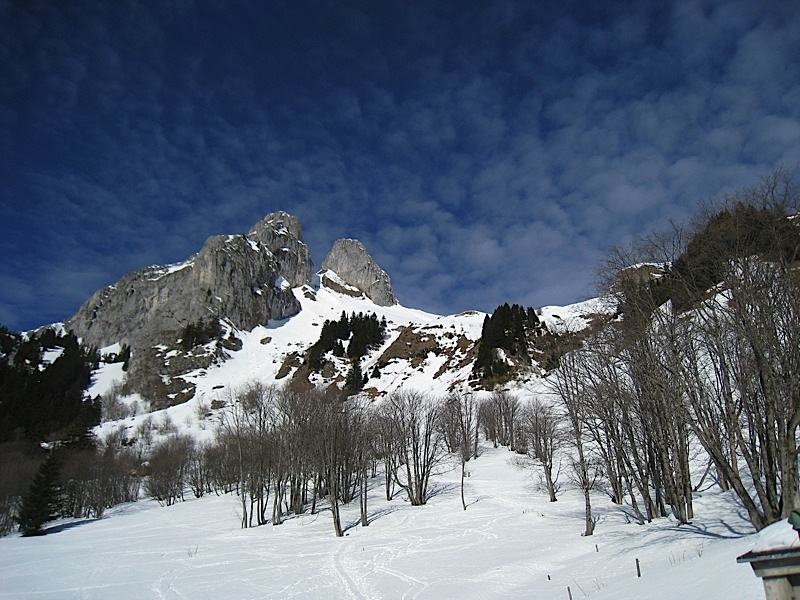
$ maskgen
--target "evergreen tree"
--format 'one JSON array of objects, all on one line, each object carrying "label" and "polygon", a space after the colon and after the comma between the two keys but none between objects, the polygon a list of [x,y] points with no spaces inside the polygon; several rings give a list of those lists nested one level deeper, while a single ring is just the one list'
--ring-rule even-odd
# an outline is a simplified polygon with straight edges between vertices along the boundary
[{"label": "evergreen tree", "polygon": [[[346,356],[354,361],[363,358],[369,351],[378,347],[384,341],[387,325],[385,319],[379,321],[377,315],[373,313],[366,315],[362,313],[353,314],[349,317],[343,312],[338,321],[324,321],[319,340],[310,347],[306,356],[306,363],[311,370],[318,371],[322,368],[326,354],[331,352],[334,356],[341,357]],[[347,351],[344,350],[343,341],[348,341]]]},{"label": "evergreen tree", "polygon": [[345,391],[352,393],[357,393],[363,388],[364,380],[360,363],[360,359],[354,359],[351,367],[346,377],[345,385],[344,387]]},{"label": "evergreen tree", "polygon": [[123,345],[121,351],[118,356],[120,361],[123,363],[122,369],[124,372],[128,372],[129,363],[131,355],[131,348],[127,345]]},{"label": "evergreen tree", "polygon": [[[73,334],[58,337],[46,332],[39,337],[35,336],[16,345],[13,354],[0,357],[0,435],[0,441],[6,441],[22,434],[32,440],[51,438],[63,432],[84,410],[84,393],[91,380],[91,373],[96,355],[82,348]],[[64,351],[51,363],[42,360],[45,350],[58,347]]]},{"label": "evergreen tree", "polygon": [[545,329],[532,307],[527,309],[518,304],[510,305],[505,303],[497,308],[491,316],[487,315],[484,320],[480,343],[473,371],[475,376],[485,381],[506,377],[509,372],[509,365],[503,360],[498,360],[496,350],[500,349],[508,356],[517,357],[517,361],[529,364],[532,360],[529,350],[529,345],[534,336],[542,334]]},{"label": "evergreen tree", "polygon": [[44,524],[56,519],[60,516],[62,501],[62,492],[59,477],[60,466],[58,457],[55,453],[51,452],[40,467],[22,501],[18,514],[15,519],[23,536],[41,535],[45,533],[43,529]]}]

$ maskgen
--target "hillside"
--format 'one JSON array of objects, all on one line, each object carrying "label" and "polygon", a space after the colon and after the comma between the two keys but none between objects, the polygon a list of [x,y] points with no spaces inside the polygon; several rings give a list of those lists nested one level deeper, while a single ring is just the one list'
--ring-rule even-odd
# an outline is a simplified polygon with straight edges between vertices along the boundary
[{"label": "hillside", "polygon": [[[709,482],[696,492],[696,520],[683,526],[672,517],[637,526],[629,507],[613,505],[601,490],[592,491],[597,532],[591,538],[582,537],[583,497],[565,471],[560,475],[558,503],[548,502],[538,467],[519,468],[524,457],[482,439],[480,456],[467,464],[466,512],[460,507],[458,464],[449,458],[433,476],[431,497],[424,507],[413,507],[401,493],[386,502],[382,474],[369,480],[368,528],[360,527],[357,501],[340,505],[345,538],[333,536],[329,506],[322,498],[314,514],[284,515],[283,525],[240,529],[240,502],[235,494],[210,495],[164,507],[150,498],[109,509],[102,519],[66,520],[51,524],[53,535],[28,539],[15,536],[0,540],[0,569],[5,583],[0,598],[142,598],[178,598],[212,594],[216,598],[382,598],[386,597],[539,598],[651,598],[656,599],[733,597],[756,600],[761,597],[761,585],[747,567],[734,561],[758,542],[746,517],[731,507],[735,499]],[[378,400],[405,386],[443,396],[455,389],[467,389],[473,362],[467,359],[479,339],[485,315],[477,312],[442,317],[396,305],[385,307],[324,287],[293,290],[302,308],[296,316],[247,331],[232,331],[242,344],[222,361],[186,375],[197,391],[189,401],[150,413],[139,409],[135,415],[105,422],[96,429],[97,439],[136,439],[149,429],[153,446],[176,430],[200,440],[213,441],[221,408],[238,390],[255,380],[288,384],[299,368],[291,362],[317,341],[322,324],[343,314],[374,313],[388,323],[386,340],[364,358],[364,373],[382,361],[380,377],[368,379],[363,393]],[[547,307],[537,311],[542,322],[553,331],[582,330],[606,303],[595,300],[567,307]],[[90,396],[106,395],[125,375],[121,362],[103,363],[93,374]],[[547,396],[549,392],[532,376],[506,386],[522,399]],[[346,366],[342,362],[329,379],[315,373],[310,380],[317,385],[341,384]],[[146,400],[135,394],[121,401],[146,406]],[[106,356],[119,352],[119,345],[101,349]],[[700,481],[704,464],[697,461],[695,478]],[[635,577],[637,558],[644,573]]]},{"label": "hillside", "polygon": [[[434,315],[399,305],[379,306],[363,296],[355,297],[322,284],[316,288],[306,286],[292,290],[301,308],[295,316],[243,331],[228,329],[226,335],[233,334],[241,343],[239,350],[225,351],[225,358],[208,367],[187,372],[180,377],[195,391],[187,402],[163,410],[147,411],[148,400],[136,392],[122,399],[125,404],[134,405],[136,414],[124,421],[111,420],[98,427],[97,435],[101,438],[118,428],[134,430],[146,419],[168,419],[202,438],[209,434],[207,411],[212,405],[224,403],[231,395],[253,381],[290,386],[295,375],[320,387],[342,386],[348,369],[347,359],[330,356],[334,368],[326,374],[301,371],[304,354],[319,338],[321,329],[326,320],[337,320],[341,314],[374,314],[387,321],[388,329],[383,345],[368,354],[363,361],[362,370],[367,377],[362,393],[372,398],[379,398],[402,388],[425,391],[440,398],[455,390],[463,392],[471,390],[473,364],[486,314],[474,311],[448,316]],[[540,310],[542,322],[553,331],[578,331],[588,327],[593,315],[609,310],[606,300],[596,299],[565,307],[545,307]],[[123,383],[127,377],[119,361],[109,364],[101,364],[88,391],[89,397],[106,396],[113,385]],[[166,364],[181,354],[180,349],[155,348]],[[508,384],[509,389],[524,391],[528,385],[524,377]],[[121,346],[113,345],[100,350],[101,355],[115,354]],[[336,276],[326,271],[328,278]]]}]

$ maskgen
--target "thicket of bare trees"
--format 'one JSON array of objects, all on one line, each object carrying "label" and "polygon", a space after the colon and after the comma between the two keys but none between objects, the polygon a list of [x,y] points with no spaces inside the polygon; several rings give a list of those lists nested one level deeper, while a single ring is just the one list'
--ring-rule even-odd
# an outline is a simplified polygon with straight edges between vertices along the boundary
[{"label": "thicket of bare trees", "polygon": [[587,535],[591,519],[588,489],[593,463],[603,472],[612,500],[620,503],[626,495],[640,522],[668,514],[668,509],[682,523],[693,518],[691,463],[702,447],[721,486],[737,494],[756,530],[787,516],[798,504],[798,430],[800,419],[800,224],[790,216],[796,211],[798,195],[789,178],[777,171],[756,187],[737,194],[707,212],[688,231],[677,227],[668,234],[654,235],[630,251],[615,250],[607,265],[614,276],[610,286],[618,298],[622,318],[613,326],[589,338],[581,349],[566,356],[550,381],[570,423],[577,458],[576,473],[586,495]]},{"label": "thicket of bare trees", "polygon": [[64,493],[62,511],[63,515],[78,518],[100,518],[107,509],[122,503],[136,501],[140,495],[141,479],[139,471],[140,462],[131,450],[106,447],[96,450],[86,450],[67,455],[60,473]]},{"label": "thicket of bare trees", "polygon": [[[430,479],[447,456],[444,420],[447,402],[416,392],[397,392],[375,406],[369,406],[356,397],[345,398],[313,388],[302,391],[255,382],[227,394],[215,443],[202,446],[184,444],[181,437],[173,435],[151,449],[149,464],[150,474],[145,484],[145,492],[165,503],[181,498],[178,490],[189,486],[196,495],[233,492],[239,495],[242,527],[267,524],[280,525],[288,514],[315,513],[326,500],[336,536],[344,535],[339,506],[359,499],[361,526],[369,525],[367,498],[369,481],[376,473],[379,460],[385,465],[388,500],[392,497],[395,486],[405,491],[412,505],[424,504],[428,500]],[[477,427],[474,401],[458,398],[452,452],[462,452],[464,462],[472,455]]]},{"label": "thicket of bare trees", "polygon": [[[134,449],[102,444],[97,448],[86,443],[76,448],[65,446],[50,451],[59,453],[58,461],[54,461],[54,468],[49,471],[47,484],[53,491],[52,508],[56,516],[80,518],[100,518],[107,509],[124,502],[137,501],[141,487],[141,478],[139,468],[142,462]],[[0,536],[9,534],[16,529],[16,522],[23,509],[23,501],[34,476],[48,456],[41,448],[18,442],[4,444],[0,457]]]},{"label": "thicket of bare trees", "polygon": [[517,397],[504,390],[496,390],[487,398],[482,401],[479,407],[479,419],[486,439],[492,441],[495,447],[499,445],[506,446],[515,451],[519,429],[518,414],[520,407],[520,403]]}]

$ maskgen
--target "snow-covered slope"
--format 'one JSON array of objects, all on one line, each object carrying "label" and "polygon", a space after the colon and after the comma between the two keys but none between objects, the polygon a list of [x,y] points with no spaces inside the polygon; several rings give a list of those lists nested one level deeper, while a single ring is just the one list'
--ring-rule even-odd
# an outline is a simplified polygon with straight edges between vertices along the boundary
[{"label": "snow-covered slope", "polygon": [[[369,377],[363,391],[376,398],[401,387],[420,390],[436,395],[443,395],[455,388],[466,387],[472,366],[468,355],[480,337],[484,314],[472,311],[452,316],[440,316],[398,305],[380,307],[364,296],[354,297],[323,286],[316,288],[305,286],[292,290],[302,307],[296,316],[247,331],[233,331],[234,335],[242,342],[240,350],[228,352],[225,360],[206,369],[195,370],[181,377],[195,386],[194,397],[187,402],[148,414],[145,410],[125,421],[105,423],[96,429],[100,438],[116,428],[134,429],[145,419],[167,419],[202,439],[210,433],[204,416],[209,407],[225,400],[230,394],[255,381],[279,385],[288,385],[305,353],[319,338],[325,320],[336,321],[343,314],[374,314],[387,321],[387,336],[382,346],[370,352],[361,364],[363,372],[370,376],[377,361],[381,361],[380,377]],[[89,390],[91,396],[106,395],[113,385],[123,382],[126,376],[119,363],[101,365]],[[330,358],[336,363],[335,377],[324,379],[317,373],[311,373],[311,382],[322,386],[341,385],[347,366],[345,359]],[[135,395],[123,400],[128,403],[135,402],[144,410],[147,400]],[[119,345],[102,349],[100,353],[119,352]],[[170,352],[165,352],[165,360],[171,359]]]},{"label": "snow-covered slope", "polygon": [[[334,538],[329,511],[291,517],[282,525],[240,530],[236,496],[206,497],[165,508],[150,500],[117,507],[100,521],[55,524],[56,533],[37,538],[8,537],[0,540],[0,599],[21,600],[213,598],[217,600],[369,598],[554,599],[630,600],[721,599],[755,600],[763,598],[762,586],[749,567],[734,560],[759,541],[725,494],[707,489],[698,493],[699,519],[684,527],[667,518],[645,526],[635,525],[626,512],[596,496],[598,526],[594,537],[581,537],[583,499],[579,491],[566,488],[557,503],[550,503],[528,474],[513,466],[507,449],[486,447],[481,457],[470,462],[466,490],[467,511],[462,510],[456,469],[434,479],[436,493],[425,507],[412,507],[400,496],[388,503],[383,498],[381,477],[370,480],[369,528],[358,526],[358,501],[342,507],[342,522],[348,528],[344,538]],[[636,560],[640,563],[641,577],[636,576]]]},{"label": "snow-covered slope", "polygon": [[[257,381],[269,384],[288,385],[296,374],[308,349],[318,340],[325,320],[336,321],[343,314],[375,314],[387,323],[386,338],[380,347],[370,351],[360,365],[367,379],[362,393],[376,399],[401,388],[419,390],[441,398],[453,390],[466,391],[472,389],[471,377],[476,350],[486,313],[470,310],[456,315],[442,316],[398,305],[378,306],[362,294],[349,294],[339,286],[302,286],[292,290],[301,307],[298,315],[247,331],[231,331],[241,342],[241,349],[226,352],[227,358],[206,369],[199,369],[181,376],[194,391],[193,397],[187,402],[148,414],[146,399],[136,394],[122,400],[128,404],[137,403],[140,413],[121,422],[106,422],[96,430],[101,439],[115,429],[134,430],[145,419],[168,420],[202,440],[210,435],[208,409],[220,404],[248,384]],[[607,313],[610,309],[604,300],[594,299],[563,307],[546,307],[538,311],[543,322],[553,332],[575,331],[589,326],[591,315]],[[90,396],[105,395],[115,383],[121,383],[126,376],[119,363],[100,365],[89,392]],[[323,377],[320,373],[301,374],[318,387],[342,386],[349,364],[346,359],[328,356],[334,367],[333,376]],[[506,388],[527,396],[536,384],[523,374],[520,380],[508,382]],[[172,360],[179,351],[163,349],[163,360]],[[121,347],[116,345],[102,349],[100,353],[118,353]],[[326,272],[327,278],[336,277],[334,273]]]},{"label": "snow-covered slope", "polygon": [[[294,367],[284,374],[279,373],[288,355],[294,352],[302,354],[318,339],[325,320],[335,321],[343,313],[374,313],[380,318],[385,318],[388,325],[387,338],[381,348],[370,353],[362,365],[363,371],[368,374],[376,362],[397,339],[405,328],[412,328],[423,336],[435,336],[442,346],[454,348],[455,340],[463,336],[472,345],[479,339],[484,315],[474,312],[448,317],[443,317],[396,305],[387,307],[377,305],[368,299],[351,297],[324,287],[315,290],[306,287],[293,290],[302,307],[299,314],[289,319],[258,327],[248,332],[236,332],[244,346],[222,364],[189,378],[196,382],[198,397],[208,399],[218,394],[217,390],[239,385],[255,379],[262,381],[279,383],[290,378],[294,372]],[[443,358],[432,355],[423,357],[422,363],[412,369],[409,361],[399,359],[377,380],[370,380],[365,387],[381,392],[391,391],[403,385],[436,393],[447,393],[449,386],[465,382],[469,371],[450,371],[437,375]]]}]

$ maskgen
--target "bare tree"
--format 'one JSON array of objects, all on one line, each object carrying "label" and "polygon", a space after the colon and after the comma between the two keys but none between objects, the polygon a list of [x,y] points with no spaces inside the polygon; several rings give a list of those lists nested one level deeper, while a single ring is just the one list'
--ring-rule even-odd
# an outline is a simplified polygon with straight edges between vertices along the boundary
[{"label": "bare tree", "polygon": [[461,474],[460,485],[462,506],[465,511],[467,507],[465,500],[464,489],[466,471],[466,464],[473,456],[476,451],[472,445],[477,432],[478,407],[471,393],[463,394],[454,391],[444,402],[440,415],[440,420],[445,424],[442,428],[443,437],[449,452],[457,454],[460,460],[461,468]]},{"label": "bare tree", "polygon": [[492,393],[489,402],[493,404],[497,424],[496,431],[499,445],[508,446],[510,450],[515,450],[515,434],[517,430],[517,415],[519,408],[519,400],[507,391],[499,390]]},{"label": "bare tree", "polygon": [[190,451],[186,472],[187,482],[195,497],[200,498],[211,491],[211,474],[208,460],[210,444],[206,443],[195,443]]},{"label": "bare tree", "polygon": [[392,441],[392,450],[397,456],[393,478],[401,488],[405,490],[412,505],[423,505],[427,502],[430,478],[445,457],[445,448],[440,429],[437,424],[442,403],[416,391],[401,391],[392,394],[384,400],[381,414]]},{"label": "bare tree", "polygon": [[233,463],[237,477],[237,489],[240,496],[243,528],[253,526],[254,517],[258,525],[265,524],[270,487],[273,471],[272,443],[275,433],[276,405],[282,389],[272,386],[267,386],[260,382],[253,382],[238,389],[229,391],[226,400],[226,407],[221,415],[218,442],[227,448],[229,456],[233,456]]},{"label": "bare tree", "polygon": [[590,495],[597,478],[596,473],[589,461],[585,446],[587,436],[585,392],[586,370],[585,365],[586,355],[584,350],[576,350],[561,357],[559,366],[547,381],[547,385],[560,401],[565,413],[571,433],[571,441],[575,446],[576,456],[572,463],[574,478],[584,495],[585,513],[585,525],[584,536],[593,535],[594,527]]},{"label": "bare tree", "polygon": [[526,438],[527,452],[530,458],[539,462],[543,468],[543,475],[546,488],[551,502],[557,501],[558,478],[560,471],[560,465],[556,463],[556,455],[563,445],[565,436],[562,427],[562,418],[552,405],[546,404],[539,399],[535,399],[521,409],[521,415],[522,431]]},{"label": "bare tree", "polygon": [[149,457],[149,471],[144,484],[144,492],[162,504],[169,506],[182,499],[186,482],[186,472],[193,441],[192,439],[186,436],[175,435],[167,438],[154,447]]}]

